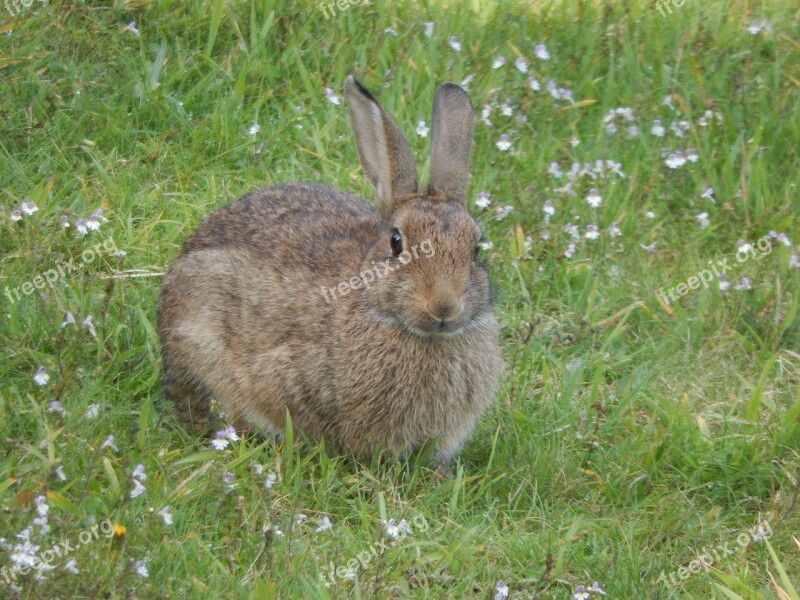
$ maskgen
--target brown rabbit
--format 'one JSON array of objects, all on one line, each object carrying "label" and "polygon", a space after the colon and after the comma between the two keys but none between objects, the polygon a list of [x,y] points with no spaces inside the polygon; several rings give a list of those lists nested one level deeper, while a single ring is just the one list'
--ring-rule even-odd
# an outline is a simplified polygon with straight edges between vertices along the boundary
[{"label": "brown rabbit", "polygon": [[355,196],[315,184],[291,183],[253,192],[209,215],[187,241],[166,275],[158,307],[158,329],[162,347],[164,392],[185,419],[207,430],[212,395],[239,429],[251,424],[277,435],[282,430],[287,409],[295,426],[308,436],[363,457],[382,450],[399,457],[437,439],[435,460],[448,464],[495,397],[502,366],[497,320],[491,312],[487,272],[475,257],[481,231],[464,206],[475,114],[468,95],[454,83],[438,87],[433,105],[431,174],[428,189],[419,190],[413,157],[405,137],[372,95],[351,76],[344,85],[361,165],[377,194],[376,208]]}]

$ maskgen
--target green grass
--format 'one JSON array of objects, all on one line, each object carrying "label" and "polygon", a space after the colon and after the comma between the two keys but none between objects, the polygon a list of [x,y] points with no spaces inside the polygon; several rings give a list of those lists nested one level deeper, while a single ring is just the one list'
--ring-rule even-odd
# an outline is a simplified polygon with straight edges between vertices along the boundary
[{"label": "green grass", "polygon": [[[47,497],[49,533],[34,526],[30,541],[44,550],[67,540],[74,548],[39,579],[18,573],[15,593],[22,597],[490,598],[504,579],[513,598],[571,598],[578,586],[598,581],[610,598],[780,598],[777,587],[800,583],[800,482],[800,269],[790,266],[800,242],[800,17],[792,1],[687,2],[664,17],[647,2],[607,3],[438,3],[377,0],[326,19],[316,3],[118,0],[107,4],[54,2],[0,14],[0,288],[17,289],[70,258],[77,269],[13,302],[0,294],[0,538],[0,566],[10,567],[19,535],[37,515],[35,497]],[[497,402],[464,450],[453,477],[445,478],[418,464],[361,464],[313,445],[247,438],[220,452],[176,422],[158,386],[159,355],[153,315],[162,273],[204,214],[256,187],[296,180],[314,181],[373,197],[358,165],[345,107],[326,100],[326,86],[338,93],[348,73],[359,76],[399,122],[424,168],[430,140],[414,134],[418,120],[428,123],[435,85],[475,75],[468,88],[477,110],[494,101],[490,125],[477,123],[468,200],[494,247],[483,252],[496,284],[507,370]],[[574,181],[575,197],[554,191],[568,181],[548,175],[548,166],[600,160],[620,161],[625,177]],[[713,282],[666,306],[656,296],[727,256],[736,266],[727,292]],[[736,263],[736,240],[755,242],[772,230],[787,234],[794,248],[772,239],[768,256]],[[606,134],[603,118],[618,107],[632,107],[639,135]],[[687,570],[699,553],[726,545],[733,551],[695,575]],[[386,547],[381,522],[390,518],[411,522],[412,532]],[[672,171],[661,152],[695,147],[699,160]],[[75,223],[101,206],[108,221],[84,237],[75,234]],[[566,223],[598,225],[600,239],[572,241]],[[770,543],[735,541],[765,520],[771,527]],[[81,252],[110,238],[124,257],[100,248],[100,257],[82,265]],[[106,519],[119,528],[111,539],[101,531],[84,545],[80,535]],[[553,99],[544,86],[549,79],[572,91],[576,104]],[[130,498],[136,464],[144,465],[146,493]],[[13,222],[10,211],[32,199],[40,210]],[[766,17],[773,30],[750,36],[748,24]],[[362,553],[354,580],[335,577]],[[596,210],[584,200],[592,186],[604,197]],[[473,207],[479,191],[492,195],[489,209]],[[44,387],[32,381],[40,364],[51,377]],[[681,139],[668,126],[683,119],[690,123]],[[661,139],[649,133],[654,118],[668,129]],[[546,43],[551,60],[534,57],[537,43]],[[510,152],[494,146],[502,133],[510,134]],[[542,207],[549,198],[557,211],[547,223]],[[531,67],[524,75],[512,63],[521,55]],[[506,204],[515,210],[498,221],[494,210]],[[166,505],[175,519],[170,526],[157,513]],[[269,490],[263,484],[269,470],[279,477]],[[528,74],[541,81],[541,92],[530,90]],[[147,564],[148,578],[136,573],[137,560]],[[432,38],[424,36],[426,21],[436,22]],[[12,595],[0,574],[0,598]],[[60,326],[68,310],[78,325]],[[81,322],[91,314],[96,338]],[[57,398],[66,414],[47,411]],[[326,515],[334,528],[315,531]],[[702,127],[705,110],[720,114]],[[746,275],[753,289],[735,290]],[[716,204],[700,196],[712,186]],[[135,19],[139,37],[124,28]],[[71,558],[80,574],[63,569]],[[515,114],[500,114],[507,99]],[[461,52],[447,45],[456,34]],[[695,216],[708,212],[707,229]],[[507,64],[492,70],[498,54]],[[117,449],[102,446],[110,434]]]}]

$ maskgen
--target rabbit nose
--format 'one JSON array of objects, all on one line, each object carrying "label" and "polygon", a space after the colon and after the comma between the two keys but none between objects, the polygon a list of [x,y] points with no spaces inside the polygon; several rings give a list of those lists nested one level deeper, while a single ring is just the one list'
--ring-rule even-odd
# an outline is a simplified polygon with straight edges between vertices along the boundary
[{"label": "rabbit nose", "polygon": [[433,317],[442,322],[454,319],[456,317],[461,313],[462,309],[461,303],[454,299],[444,298],[436,298],[429,303],[428,311]]}]

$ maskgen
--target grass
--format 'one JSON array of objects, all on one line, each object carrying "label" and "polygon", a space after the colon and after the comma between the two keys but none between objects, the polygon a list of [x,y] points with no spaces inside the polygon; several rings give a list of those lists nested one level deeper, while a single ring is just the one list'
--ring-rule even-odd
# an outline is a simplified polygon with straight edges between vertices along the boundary
[{"label": "grass", "polygon": [[[785,598],[800,581],[798,497],[800,493],[800,270],[791,265],[799,250],[767,235],[772,230],[799,244],[800,122],[800,16],[792,2],[687,2],[664,17],[649,3],[439,3],[378,0],[326,16],[312,3],[116,0],[112,3],[40,3],[0,16],[0,287],[10,290],[0,296],[0,505],[0,597],[211,597],[215,598],[494,597],[498,580],[507,582],[511,598],[567,598],[597,580],[610,598]],[[478,111],[493,103],[489,124],[477,123],[468,201],[494,247],[483,252],[496,284],[507,370],[500,395],[461,456],[453,477],[442,478],[421,464],[360,464],[291,436],[282,447],[256,436],[235,442],[222,452],[176,423],[158,387],[159,351],[153,320],[160,278],[182,242],[207,212],[256,187],[296,180],[319,182],[373,197],[359,168],[345,107],[327,101],[326,86],[339,95],[345,75],[356,73],[396,118],[424,167],[429,140],[414,134],[418,120],[428,121],[435,85],[475,75],[468,88]],[[41,575],[16,573],[13,589],[2,579],[19,557],[24,530],[39,553],[66,540],[73,548]],[[726,292],[715,281],[668,303],[657,296],[726,257],[734,266]],[[620,162],[624,175],[575,179],[571,197],[547,168],[599,160]],[[102,206],[107,222],[85,236],[76,235],[76,222]],[[662,153],[694,147],[699,160],[670,170]],[[33,278],[72,258],[76,267],[51,285]],[[633,124],[614,116],[618,132],[609,135],[603,118],[620,106],[633,108]],[[739,239],[771,249],[739,263],[735,257]],[[391,542],[381,525],[406,518],[412,531]],[[554,99],[545,87],[549,79],[572,91],[575,103]],[[132,499],[136,465],[144,465],[146,492]],[[691,561],[713,548],[721,555],[709,569]],[[39,210],[14,221],[11,211],[32,200]],[[745,31],[752,20],[765,18],[772,29],[752,35]],[[596,210],[584,199],[593,186],[604,198]],[[492,197],[486,210],[473,206],[480,190]],[[51,377],[43,387],[32,380],[40,365]],[[30,524],[44,509],[50,531]],[[495,146],[504,132],[513,144],[506,153]],[[660,139],[650,132],[654,118],[667,128]],[[599,239],[585,239],[587,223],[599,227]],[[550,60],[533,55],[538,43],[546,43]],[[520,56],[531,66],[525,75],[512,64]],[[750,536],[766,524],[768,544]],[[572,240],[567,223],[578,224],[581,240]],[[548,219],[542,209],[549,198],[556,212]],[[507,204],[515,209],[498,220],[496,210]],[[687,120],[682,138],[669,126]],[[529,74],[542,83],[537,93],[528,85]],[[458,53],[447,42],[452,34],[462,43]],[[77,323],[60,327],[68,310]],[[333,529],[316,532],[324,516]],[[99,243],[99,256],[81,253]],[[82,323],[91,314],[95,335]],[[172,525],[158,513],[168,506]],[[424,22],[436,23],[430,40]]]}]

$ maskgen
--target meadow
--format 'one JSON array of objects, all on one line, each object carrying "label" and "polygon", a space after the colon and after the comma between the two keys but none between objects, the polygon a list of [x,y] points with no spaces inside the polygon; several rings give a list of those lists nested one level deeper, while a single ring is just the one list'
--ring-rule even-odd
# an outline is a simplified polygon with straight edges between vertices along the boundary
[{"label": "meadow", "polygon": [[[792,0],[471,2],[210,0],[6,1],[0,13],[0,568],[0,598],[729,598],[800,599],[800,189],[800,12]],[[468,203],[485,233],[481,253],[494,281],[506,368],[500,393],[448,476],[429,468],[424,453],[404,462],[361,462],[310,443],[289,428],[281,445],[258,435],[205,438],[179,424],[160,390],[155,310],[162,274],[204,214],[258,187],[302,179],[374,197],[358,163],[341,86],[351,72],[373,91],[401,127],[417,157],[420,174],[427,172],[431,102],[436,85],[450,80],[467,88],[477,115]]]}]

